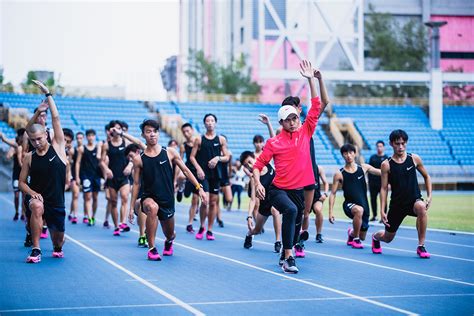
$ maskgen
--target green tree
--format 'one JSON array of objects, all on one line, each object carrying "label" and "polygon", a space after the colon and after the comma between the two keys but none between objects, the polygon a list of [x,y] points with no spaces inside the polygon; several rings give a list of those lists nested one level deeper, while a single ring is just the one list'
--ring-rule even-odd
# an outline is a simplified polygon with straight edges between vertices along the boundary
[{"label": "green tree", "polygon": [[[426,63],[428,54],[428,37],[426,32],[426,28],[419,19],[412,18],[402,25],[396,18],[389,14],[376,12],[373,6],[369,5],[369,16],[365,19],[364,32],[364,38],[369,60],[374,62],[374,70],[383,71],[427,71]],[[337,85],[335,93],[336,96],[373,97],[426,97],[429,91],[425,86],[418,86],[384,85],[371,86],[353,85],[350,87],[346,85]]]},{"label": "green tree", "polygon": [[189,58],[189,67],[186,74],[190,80],[189,90],[192,92],[200,92],[220,94],[234,94],[255,95],[259,94],[261,89],[260,85],[251,79],[251,68],[247,66],[245,56],[242,55],[228,65],[224,66],[207,58],[202,51],[190,51]]}]

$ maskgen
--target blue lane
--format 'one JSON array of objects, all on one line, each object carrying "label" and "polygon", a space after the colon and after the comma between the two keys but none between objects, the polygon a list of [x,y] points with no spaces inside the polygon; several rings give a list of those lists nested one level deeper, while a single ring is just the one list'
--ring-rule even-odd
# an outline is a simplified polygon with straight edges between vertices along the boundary
[{"label": "blue lane", "polygon": [[[226,228],[215,228],[217,239],[213,242],[196,240],[193,235],[183,233],[187,218],[187,206],[178,206],[176,215],[178,236],[174,256],[165,258],[162,262],[150,262],[146,260],[146,250],[136,247],[137,234],[133,231],[118,238],[112,236],[112,231],[101,228],[67,224],[67,233],[76,239],[203,312],[212,315],[252,313],[280,313],[307,314],[311,309],[328,314],[335,311],[342,313],[391,314],[396,312],[387,309],[345,297],[341,295],[309,285],[285,279],[277,264],[278,256],[272,253],[274,238],[270,221],[266,224],[267,233],[257,236],[255,240],[270,243],[269,245],[255,242],[253,249],[247,250],[242,247],[245,230],[244,212],[223,212]],[[34,269],[52,284],[61,283],[59,299],[51,298],[51,292],[44,296],[40,288],[34,288],[32,296],[39,296],[44,304],[39,306],[34,299],[27,306],[22,300],[14,301],[5,308],[6,298],[0,301],[0,310],[17,308],[107,306],[159,304],[169,304],[170,301],[132,280],[126,275],[71,242],[65,246],[66,258],[61,263],[61,274],[57,270],[58,261],[45,259],[40,265],[27,265],[23,263],[26,252],[22,246],[23,230],[19,224],[11,222],[10,212],[1,212],[0,220],[15,233],[7,236],[0,232],[0,245],[2,252],[11,254],[8,266],[16,272],[9,271],[10,279],[3,278],[4,268],[0,274],[8,289],[12,289],[11,296],[24,295],[27,278],[19,278],[16,274],[24,275],[23,270]],[[298,260],[298,265],[302,272],[293,278],[362,296],[416,313],[447,313],[470,314],[474,312],[473,287],[403,273],[311,253],[307,253],[307,258]],[[384,250],[384,256],[371,255],[369,247],[360,251],[352,250],[341,242],[330,240],[321,245],[310,241],[306,248],[311,252],[350,258],[357,260],[466,281],[472,280],[472,263],[438,258],[422,261],[412,253]],[[100,313],[111,314],[121,312],[147,314],[152,311],[156,313],[187,314],[180,306],[141,307],[101,308]],[[341,223],[324,232],[328,239],[344,239],[344,228],[348,223]],[[212,256],[218,255],[260,267],[278,273],[274,275]],[[44,311],[40,314],[97,314],[93,311],[77,309],[65,311]],[[399,244],[394,243],[389,246],[408,249],[417,241],[399,239]],[[416,231],[401,231],[409,237],[416,237]],[[462,257],[473,259],[472,254],[466,253]],[[0,206],[11,207],[0,199]],[[53,283],[49,274],[58,275]],[[103,218],[102,207],[97,218]],[[161,253],[163,245],[161,240],[158,245]],[[52,250],[43,246],[45,253]],[[58,289],[52,285],[50,291]],[[163,237],[159,228],[158,236]]]}]

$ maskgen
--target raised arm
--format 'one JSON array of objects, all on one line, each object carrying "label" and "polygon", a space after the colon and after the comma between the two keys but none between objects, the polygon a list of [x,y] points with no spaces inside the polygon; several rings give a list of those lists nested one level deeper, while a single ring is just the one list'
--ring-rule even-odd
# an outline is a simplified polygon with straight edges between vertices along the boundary
[{"label": "raised arm", "polygon": [[428,210],[431,204],[432,198],[432,187],[431,178],[428,173],[424,166],[421,158],[417,155],[413,154],[414,161],[417,169],[420,173],[423,176],[426,188],[427,194],[426,205],[426,209]]},{"label": "raised arm", "polygon": [[33,79],[33,83],[38,86],[38,87],[45,95],[47,99],[47,103],[48,103],[51,114],[52,123],[54,134],[52,141],[55,141],[59,146],[62,152],[58,153],[60,156],[64,151],[65,144],[64,135],[60,121],[59,112],[56,105],[54,100],[49,90],[42,82]]},{"label": "raised arm", "polygon": [[385,160],[381,165],[381,179],[380,200],[380,213],[382,222],[387,226],[389,226],[386,213],[385,214],[386,203],[387,205],[388,185],[388,177],[390,166],[388,160]]},{"label": "raised arm", "polygon": [[17,148],[18,146],[18,145],[14,139],[13,140],[11,139],[6,138],[4,134],[1,131],[0,133],[0,140],[7,144],[8,145],[13,148]]},{"label": "raised arm", "polygon": [[321,103],[322,103],[320,112],[319,117],[320,117],[325,110],[326,107],[330,102],[326,88],[320,70],[314,70],[314,77],[318,79],[320,90],[321,99]]},{"label": "raised arm", "polygon": [[309,111],[304,124],[303,125],[305,129],[309,135],[313,135],[317,124],[318,120],[320,114],[321,102],[317,94],[315,82],[314,77],[314,70],[312,67],[310,62],[304,59],[300,64],[301,71],[300,72],[303,77],[307,78],[309,85],[311,93],[311,107]]},{"label": "raised arm", "polygon": [[121,132],[117,132],[119,131],[114,127],[110,130],[114,133],[118,134],[122,137],[134,144],[138,145],[142,150],[144,150],[146,149],[146,145],[139,139],[129,134],[122,131]]},{"label": "raised arm", "polygon": [[259,114],[259,121],[266,125],[269,132],[270,138],[274,137],[275,135],[272,125],[267,115],[263,114]]}]

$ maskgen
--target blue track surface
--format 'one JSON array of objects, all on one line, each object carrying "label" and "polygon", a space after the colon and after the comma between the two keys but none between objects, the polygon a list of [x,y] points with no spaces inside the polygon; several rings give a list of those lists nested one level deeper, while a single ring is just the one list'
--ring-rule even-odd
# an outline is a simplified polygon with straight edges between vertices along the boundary
[{"label": "blue track surface", "polygon": [[[246,225],[244,212],[223,212],[225,228],[215,228],[216,241],[198,240],[185,232],[188,207],[178,204],[176,213],[177,233],[174,255],[157,262],[146,261],[146,250],[136,247],[138,235],[137,227],[119,237],[112,237],[112,230],[103,229],[100,221],[95,227],[66,224],[67,241],[64,247],[65,259],[55,259],[51,257],[52,248],[50,240],[42,240],[43,259],[40,264],[25,264],[28,249],[23,247],[24,231],[22,223],[13,221],[12,194],[0,194],[0,248],[2,256],[0,263],[0,315],[20,314],[49,315],[110,315],[114,314],[187,315],[191,314],[228,315],[268,315],[349,314],[354,315],[429,314],[474,315],[474,235],[429,231],[426,245],[433,257],[427,261],[416,257],[416,230],[402,228],[393,242],[383,246],[383,255],[373,255],[366,240],[364,249],[356,250],[344,245],[348,223],[340,221],[332,226],[325,221],[323,232],[325,244],[314,243],[314,224],[310,227],[311,238],[306,244],[306,258],[296,260],[301,273],[294,275],[283,274],[278,264],[278,255],[273,252],[274,236],[270,217],[265,233],[254,238],[253,248],[249,250],[242,248]],[[103,219],[105,202],[101,194],[98,220]],[[158,227],[159,251],[163,248],[162,232]],[[369,234],[379,228],[371,226]]]}]

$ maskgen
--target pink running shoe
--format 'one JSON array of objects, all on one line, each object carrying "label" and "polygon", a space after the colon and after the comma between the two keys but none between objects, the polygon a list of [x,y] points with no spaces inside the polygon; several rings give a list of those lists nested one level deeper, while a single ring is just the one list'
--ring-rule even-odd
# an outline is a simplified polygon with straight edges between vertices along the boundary
[{"label": "pink running shoe", "polygon": [[347,232],[348,238],[347,243],[345,243],[349,246],[352,246],[353,241],[354,239],[355,238],[351,236],[352,232],[352,230],[350,227]]},{"label": "pink running shoe", "polygon": [[352,248],[357,249],[363,249],[363,245],[360,239],[358,238],[354,238],[353,242],[352,243]]},{"label": "pink running shoe", "polygon": [[113,234],[113,236],[120,236],[120,228],[115,228]]},{"label": "pink running shoe", "polygon": [[84,217],[82,222],[85,224],[89,224],[89,218],[88,217]]},{"label": "pink running shoe", "polygon": [[425,259],[429,259],[430,257],[430,253],[427,252],[424,245],[420,246],[418,246],[417,249],[417,253],[419,257]]},{"label": "pink running shoe", "polygon": [[150,249],[149,248],[148,254],[147,252],[148,260],[155,261],[161,261],[161,257],[158,252],[156,248],[154,247]]},{"label": "pink running shoe", "polygon": [[41,232],[40,237],[42,239],[47,239],[48,237],[48,231],[47,227],[43,227]]},{"label": "pink running shoe", "polygon": [[63,254],[62,248],[54,248],[53,252],[52,254],[53,258],[63,258],[64,256],[64,252]]},{"label": "pink running shoe", "polygon": [[380,241],[376,240],[374,234],[372,234],[372,252],[375,254],[382,254],[382,249],[380,243]]},{"label": "pink running shoe", "polygon": [[294,246],[295,256],[297,258],[305,258],[305,255],[304,246],[301,246],[297,244],[297,245]]},{"label": "pink running shoe", "polygon": [[29,256],[27,257],[26,262],[29,263],[37,263],[41,262],[41,250],[38,248],[33,248]]},{"label": "pink running shoe", "polygon": [[198,232],[195,236],[196,239],[201,240],[203,239],[204,231],[205,231],[204,227],[200,227]]},{"label": "pink running shoe", "polygon": [[212,241],[210,240],[215,240],[215,238],[212,232],[213,231],[207,231],[206,235],[206,239]]},{"label": "pink running shoe", "polygon": [[77,224],[78,220],[77,221],[77,217],[73,217],[71,220],[72,225],[73,224]]},{"label": "pink running shoe", "polygon": [[164,245],[163,254],[165,256],[172,256],[173,254],[173,241],[165,241]]},{"label": "pink running shoe", "polygon": [[130,227],[125,223],[123,223],[119,225],[119,229],[120,228],[122,232],[128,232],[130,231]]}]

